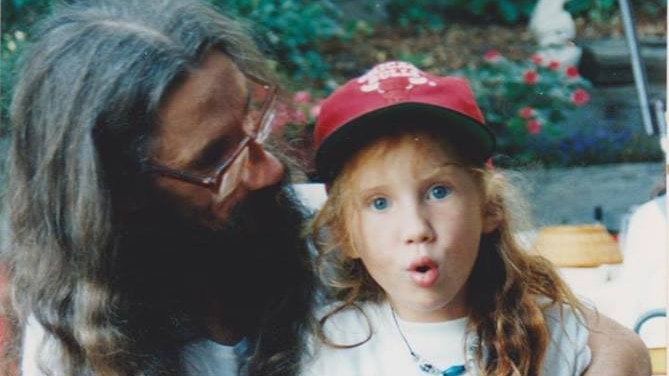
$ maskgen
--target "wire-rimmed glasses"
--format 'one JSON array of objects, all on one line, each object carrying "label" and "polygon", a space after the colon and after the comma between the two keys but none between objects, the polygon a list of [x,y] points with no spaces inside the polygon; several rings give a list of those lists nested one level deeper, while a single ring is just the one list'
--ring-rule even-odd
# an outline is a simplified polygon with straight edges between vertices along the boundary
[{"label": "wire-rimmed glasses", "polygon": [[209,170],[200,174],[172,168],[150,161],[145,161],[141,164],[145,171],[207,188],[219,192],[224,195],[228,193],[239,183],[245,162],[248,157],[249,151],[248,145],[252,142],[262,145],[272,130],[272,126],[276,111],[275,106],[277,90],[277,86],[266,82],[259,78],[249,74],[244,74],[247,80],[248,100],[248,107],[242,128],[245,135],[235,147],[223,153],[222,162]]}]

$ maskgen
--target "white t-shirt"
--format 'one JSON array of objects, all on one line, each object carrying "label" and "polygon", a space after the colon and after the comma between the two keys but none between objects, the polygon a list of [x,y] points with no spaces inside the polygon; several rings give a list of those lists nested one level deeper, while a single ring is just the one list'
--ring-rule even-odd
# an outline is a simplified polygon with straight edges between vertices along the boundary
[{"label": "white t-shirt", "polygon": [[[623,243],[624,261],[620,278],[618,282],[621,288],[621,294],[617,297],[617,301],[624,300],[624,304],[613,312],[612,317],[632,328],[639,318],[649,310],[667,307],[667,229],[666,196],[661,196],[640,206],[630,217],[629,224]],[[641,327],[640,335],[649,347],[663,347],[666,343],[666,319],[656,319],[647,322]]]},{"label": "white t-shirt", "polygon": [[[186,344],[181,351],[181,357],[186,376],[207,376],[238,375],[239,360],[244,356],[247,348],[247,341],[243,340],[235,346],[226,346],[208,339],[199,339]],[[65,375],[62,366],[59,362],[59,347],[55,344],[55,339],[51,338],[45,342],[45,330],[32,316],[28,321],[24,336],[21,366],[21,375],[26,376],[46,376],[43,368],[54,375]]]},{"label": "white t-shirt", "polygon": [[186,370],[186,375],[199,376],[238,375],[239,359],[244,356],[247,346],[246,339],[234,346],[227,346],[208,339],[201,339],[187,344],[182,351],[182,361]]},{"label": "white t-shirt", "polygon": [[[372,335],[370,340],[359,346],[347,349],[339,349],[321,344],[317,338],[310,338],[311,356],[304,357],[302,374],[308,376],[348,375],[381,375],[426,376],[427,374],[418,369],[394,323],[389,305],[385,303],[365,303],[359,306],[369,319],[368,324],[360,310],[350,309],[339,313],[327,320],[324,329],[329,339],[340,345],[350,345],[364,340],[369,335],[371,326]],[[587,345],[588,332],[572,310],[565,307],[563,317],[563,326],[560,325],[560,314],[558,306],[545,311],[550,338],[543,369],[543,376],[560,376],[581,375],[589,364],[591,359],[590,349]],[[463,365],[467,362],[465,349],[467,317],[451,321],[436,323],[425,323],[407,322],[397,318],[402,331],[414,351],[437,368],[443,370],[455,365]],[[470,368],[464,375],[472,376],[476,375],[476,370],[471,371],[471,361]]]}]

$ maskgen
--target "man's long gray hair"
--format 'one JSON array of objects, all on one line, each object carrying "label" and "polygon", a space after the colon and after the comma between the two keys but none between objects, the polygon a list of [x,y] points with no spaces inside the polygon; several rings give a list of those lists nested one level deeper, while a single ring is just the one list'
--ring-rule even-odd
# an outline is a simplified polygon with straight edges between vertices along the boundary
[{"label": "man's long gray hair", "polygon": [[[127,287],[121,279],[118,262],[128,219],[148,196],[146,177],[139,173],[139,161],[145,157],[147,142],[156,123],[159,105],[168,92],[198,66],[203,55],[213,48],[222,51],[243,71],[267,78],[266,64],[244,27],[202,4],[186,0],[106,0],[73,2],[57,6],[53,15],[40,24],[33,44],[23,58],[11,108],[12,141],[9,164],[9,185],[4,199],[9,215],[9,236],[2,256],[10,276],[11,300],[15,315],[15,337],[19,338],[28,317],[33,316],[59,344],[65,375],[180,374],[178,353],[170,353],[170,346],[152,352],[145,349],[139,333],[128,322]],[[291,349],[275,347],[271,349],[257,349],[249,373],[284,374]],[[297,338],[286,338],[284,346],[296,346]],[[165,334],[165,343],[174,340]]]}]

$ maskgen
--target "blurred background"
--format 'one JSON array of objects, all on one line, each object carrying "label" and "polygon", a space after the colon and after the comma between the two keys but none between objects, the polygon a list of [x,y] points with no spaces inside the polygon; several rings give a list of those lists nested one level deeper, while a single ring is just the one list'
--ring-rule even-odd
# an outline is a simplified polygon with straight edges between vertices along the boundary
[{"label": "blurred background", "polygon": [[[273,60],[292,97],[284,114],[282,134],[288,139],[304,136],[313,124],[319,100],[344,81],[359,75],[378,62],[394,59],[409,61],[422,69],[441,74],[463,75],[471,80],[487,119],[499,134],[500,153],[512,157],[504,163],[557,167],[630,162],[657,162],[663,158],[657,141],[639,131],[638,101],[634,100],[633,78],[617,0],[597,0],[542,1],[543,13],[532,19],[538,0],[388,0],[384,1],[286,0],[208,0],[216,7],[251,20],[257,41]],[[50,10],[53,0],[4,0],[2,4],[2,121],[0,136],[8,133],[7,113],[17,57],[30,38],[35,20]],[[653,95],[666,96],[666,2],[661,0],[631,0],[641,47]],[[553,50],[560,45],[576,50],[561,55]]]},{"label": "blurred background", "polygon": [[[310,0],[208,0],[215,8],[251,20],[255,39],[270,58],[286,90],[279,108],[277,140],[305,168],[304,183],[313,182],[311,133],[321,100],[340,84],[365,72],[376,63],[393,59],[404,60],[433,73],[468,77],[488,122],[498,135],[498,155],[494,161],[496,166],[522,171],[515,183],[526,193],[536,223],[527,237],[531,246],[560,266],[566,279],[586,300],[631,328],[650,312],[666,312],[666,246],[665,157],[661,147],[661,135],[646,132],[634,75],[632,46],[626,36],[620,1],[612,0]],[[51,11],[52,0],[2,0],[0,155],[6,152],[10,131],[8,109],[21,51],[31,41],[35,21]],[[647,99],[666,103],[667,2],[662,0],[629,0],[636,46],[647,85]],[[300,185],[306,199],[318,205],[324,194],[317,184]],[[651,348],[666,347],[666,328],[652,329],[657,338],[644,337]],[[663,114],[661,110],[653,120],[656,129]]]}]

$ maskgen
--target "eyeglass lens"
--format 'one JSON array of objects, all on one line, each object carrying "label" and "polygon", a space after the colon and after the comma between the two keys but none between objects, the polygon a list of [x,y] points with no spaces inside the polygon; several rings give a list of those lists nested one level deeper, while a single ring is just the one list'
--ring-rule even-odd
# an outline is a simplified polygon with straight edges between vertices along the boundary
[{"label": "eyeglass lens", "polygon": [[247,134],[256,138],[256,142],[262,143],[267,137],[270,132],[274,117],[274,112],[271,108],[270,97],[272,93],[269,87],[255,82],[249,79],[249,105],[246,125],[252,127]]},{"label": "eyeglass lens", "polygon": [[275,112],[270,101],[271,92],[269,87],[254,82],[249,79],[249,106],[246,120],[244,126],[247,134],[252,137],[241,152],[227,169],[220,178],[219,194],[223,196],[228,194],[239,184],[244,167],[247,162],[249,154],[249,143],[255,142],[261,144],[266,140],[267,136],[271,133]]}]

